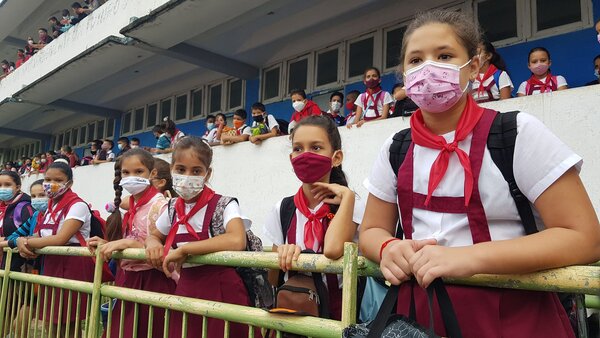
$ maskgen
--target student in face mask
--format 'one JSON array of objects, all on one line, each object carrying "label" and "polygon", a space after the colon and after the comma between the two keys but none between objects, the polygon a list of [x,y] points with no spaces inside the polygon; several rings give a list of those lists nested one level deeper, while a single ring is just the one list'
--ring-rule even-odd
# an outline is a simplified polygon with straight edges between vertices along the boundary
[{"label": "student in face mask", "polygon": [[221,134],[220,140],[222,145],[229,145],[241,142],[249,141],[250,136],[252,136],[251,128],[246,125],[247,113],[244,109],[239,109],[234,112],[233,118],[233,122],[234,128],[227,132]]},{"label": "student in face mask", "polygon": [[31,217],[30,217],[19,227],[11,235],[6,237],[5,241],[0,242],[0,247],[8,246],[12,248],[17,248],[17,239],[20,237],[26,237],[31,236],[35,233],[35,229],[39,219],[40,219],[48,207],[48,198],[43,188],[43,178],[32,183],[30,187],[31,205],[34,211]]},{"label": "student in face mask", "polygon": [[206,130],[203,136],[203,139],[207,139],[208,136],[211,131],[216,127],[215,122],[215,116],[213,115],[208,115],[205,122]]},{"label": "student in face mask", "polygon": [[587,83],[586,86],[600,84],[600,54],[594,58],[594,80]]},{"label": "student in face mask", "polygon": [[125,153],[133,147],[130,146],[130,142],[128,138],[126,137],[120,137],[117,141],[117,146],[119,150],[119,154],[116,156],[119,157]]},{"label": "student in face mask", "polygon": [[[19,227],[33,215],[30,196],[20,191],[21,187],[21,180],[19,176],[16,172],[8,171],[2,171],[0,174],[0,237],[6,239],[16,232]],[[11,263],[11,271],[20,271],[25,261],[22,257],[15,255]],[[4,267],[5,258],[2,261],[2,269]],[[6,257],[4,252],[3,257]]]},{"label": "student in face mask", "polygon": [[267,113],[264,104],[257,102],[252,105],[252,116],[253,122],[251,128],[252,137],[250,135],[250,141],[254,144],[259,144],[263,141],[272,137],[277,137],[280,133],[279,128],[279,124],[274,116]]},{"label": "student in face mask", "polygon": [[[369,193],[364,217],[360,227],[359,246],[364,257],[379,263],[384,277],[399,288],[397,313],[408,316],[412,298],[416,304],[416,321],[423,326],[431,324],[426,288],[437,278],[461,278],[481,274],[524,274],[545,269],[596,262],[600,259],[600,225],[592,204],[579,177],[582,159],[548,130],[544,124],[528,113],[499,113],[479,106],[468,91],[470,82],[476,78],[480,69],[477,48],[481,35],[477,24],[466,14],[452,11],[432,11],[417,15],[405,32],[400,57],[407,94],[420,108],[410,118],[410,129],[389,137],[376,159],[365,185]],[[555,293],[452,285],[447,288],[463,337],[575,337],[566,312]],[[495,131],[510,126],[515,130],[510,169],[515,178],[510,187],[492,156],[499,161],[487,140]],[[522,218],[513,197],[515,186],[519,188],[520,204],[534,209]],[[410,142],[402,161],[394,162],[397,146],[408,146],[400,137]],[[442,320],[434,320],[435,335],[448,336]],[[399,217],[404,236],[396,239]],[[519,304],[513,307],[493,306],[489,304]],[[432,309],[434,317],[439,318],[439,306]],[[410,139],[401,136],[410,130]],[[540,219],[532,215],[539,212]]]},{"label": "student in face mask", "polygon": [[386,119],[389,114],[389,105],[394,102],[390,93],[381,89],[381,75],[379,69],[375,67],[370,67],[365,70],[363,81],[367,90],[356,99],[355,104],[357,106],[355,122],[356,127],[360,127],[367,121]]},{"label": "student in face mask", "polygon": [[568,85],[566,79],[562,76],[552,74],[550,68],[552,64],[550,53],[545,47],[535,47],[529,52],[528,61],[528,66],[532,75],[527,81],[522,82],[518,89],[517,96],[526,96],[562,90],[568,89]]},{"label": "student in face mask", "polygon": [[[146,240],[146,253],[149,261],[157,269],[163,269],[169,278],[174,271],[180,271],[180,277],[175,291],[175,295],[248,306],[249,299],[245,286],[234,268],[228,267],[183,263],[191,255],[207,254],[218,251],[240,251],[246,249],[246,232],[250,227],[251,221],[242,215],[239,204],[235,198],[222,196],[214,192],[207,184],[211,176],[212,148],[200,138],[191,136],[179,141],[172,155],[172,169],[173,187],[179,197],[170,201],[168,209],[160,215],[156,223],[156,228]],[[181,337],[182,325],[182,313],[173,311],[169,322],[170,326],[169,337]],[[224,324],[222,320],[207,318],[208,328],[208,337],[218,337],[223,335]],[[196,315],[188,315],[187,332],[202,332],[203,321],[201,317]],[[248,337],[248,326],[237,323],[229,323],[230,337]]]},{"label": "student in face mask", "polygon": [[329,109],[327,112],[328,116],[333,119],[337,126],[344,126],[346,123],[346,119],[343,114],[344,100],[344,95],[340,92],[335,92],[330,95],[329,105]]},{"label": "student in face mask", "polygon": [[[131,248],[142,248],[150,230],[155,228],[155,224],[158,217],[166,208],[167,201],[161,192],[152,185],[151,178],[156,175],[153,156],[147,151],[140,149],[131,149],[116,160],[115,167],[115,177],[114,181],[115,191],[114,210],[108,218],[106,224],[107,240],[97,237],[90,238],[87,245],[93,250],[102,244],[101,253],[105,261],[110,260],[113,252]],[[156,269],[146,262],[137,260],[120,260],[115,281],[117,286],[169,294],[173,293],[175,289],[175,280],[167,278],[161,269]],[[137,323],[138,335],[147,336],[148,324],[152,325],[154,332],[153,337],[163,337],[164,309],[154,309],[154,323],[148,323],[149,306],[140,305],[138,320],[135,324],[134,307],[132,303],[126,303],[124,310],[124,335],[129,337],[133,335],[133,328]],[[120,331],[121,305],[118,300],[112,315],[112,326],[111,336],[118,336]],[[119,209],[121,205],[121,196],[124,190],[130,194],[124,198],[127,202],[127,211],[123,217]]]},{"label": "student in face mask", "polygon": [[[37,257],[33,250],[50,246],[79,246],[89,238],[91,227],[91,214],[88,204],[71,190],[73,183],[73,173],[68,164],[57,161],[50,166],[46,172],[43,184],[43,188],[49,199],[47,210],[37,221],[35,235],[28,237],[22,236],[17,239],[17,247],[21,256],[28,259],[32,259]],[[47,276],[90,282],[94,280],[94,263],[89,257],[44,255],[43,274]],[[40,304],[46,304],[46,313],[53,313],[53,318],[46,317],[47,321],[55,326],[61,321],[63,329],[68,325],[70,333],[75,331],[76,306],[71,307],[69,315],[67,307],[62,307],[62,313],[50,309],[51,304],[68,303],[69,299],[69,292],[61,296],[57,293],[52,301],[51,292],[47,292],[49,298],[40,300]],[[86,318],[87,299],[85,295],[74,292],[73,297],[73,302],[77,301],[78,296],[80,301],[79,316],[81,320]],[[39,294],[46,294],[42,287]],[[73,321],[66,323],[68,317]]]},{"label": "student in face mask", "polygon": [[322,115],[323,113],[316,103],[311,100],[307,99],[305,91],[301,89],[295,89],[291,91],[290,96],[292,102],[292,106],[294,110],[290,122],[288,126],[288,132],[290,135],[295,125],[302,119],[312,115]]},{"label": "student in face mask", "polygon": [[[322,253],[331,260],[343,256],[343,244],[354,240],[357,227],[361,222],[363,207],[361,202],[356,200],[355,193],[349,189],[345,174],[342,169],[343,154],[340,134],[336,125],[332,119],[326,116],[310,116],[299,122],[291,135],[292,149],[290,156],[291,165],[301,184],[296,194],[285,198],[274,206],[265,221],[264,234],[273,244],[273,251],[278,252],[280,270],[269,271],[269,279],[274,286],[279,286],[280,273],[286,273],[283,277],[287,279],[287,271],[291,268],[292,262],[297,259],[302,250],[311,250],[317,253]],[[323,280],[328,290],[331,319],[340,320],[342,302],[340,284],[336,275],[326,275]],[[289,219],[282,220],[287,214],[292,215]]]}]

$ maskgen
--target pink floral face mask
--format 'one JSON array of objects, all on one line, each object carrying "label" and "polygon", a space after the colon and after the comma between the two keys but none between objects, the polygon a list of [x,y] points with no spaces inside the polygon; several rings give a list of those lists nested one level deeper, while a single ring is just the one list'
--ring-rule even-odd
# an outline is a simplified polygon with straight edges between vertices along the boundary
[{"label": "pink floral face mask", "polygon": [[461,66],[445,63],[441,63],[428,60],[419,66],[409,70],[404,75],[405,79],[406,93],[419,107],[427,112],[434,113],[440,113],[448,110],[458,102],[469,85],[463,89],[460,85],[460,70],[469,64],[471,60]]}]

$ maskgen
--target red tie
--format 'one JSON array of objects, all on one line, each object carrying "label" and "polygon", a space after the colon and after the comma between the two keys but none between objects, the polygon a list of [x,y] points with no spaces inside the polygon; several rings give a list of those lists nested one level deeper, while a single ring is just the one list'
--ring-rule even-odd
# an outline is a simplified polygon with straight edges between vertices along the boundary
[{"label": "red tie", "polygon": [[[304,242],[306,249],[310,249],[316,252],[322,252],[325,230],[322,220],[330,213],[329,205],[324,203],[315,213],[311,213],[307,204],[306,198],[301,187],[294,197],[294,203],[297,209],[308,219],[304,226]],[[317,246],[315,249],[315,242]]]},{"label": "red tie", "polygon": [[123,233],[123,237],[131,233],[133,225],[135,215],[138,209],[150,202],[155,195],[159,193],[153,186],[148,187],[144,193],[136,204],[133,194],[129,197],[129,210],[125,214],[123,218],[122,227]]}]

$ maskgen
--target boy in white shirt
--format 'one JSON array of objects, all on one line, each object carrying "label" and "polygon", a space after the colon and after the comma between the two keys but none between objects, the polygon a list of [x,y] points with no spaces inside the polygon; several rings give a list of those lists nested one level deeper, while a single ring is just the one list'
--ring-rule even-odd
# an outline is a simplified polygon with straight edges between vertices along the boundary
[{"label": "boy in white shirt", "polygon": [[221,139],[220,140],[222,145],[229,145],[237,143],[242,142],[248,141],[251,135],[252,135],[250,127],[245,124],[247,116],[247,112],[243,109],[239,109],[234,112],[233,119],[233,129],[221,135]]}]

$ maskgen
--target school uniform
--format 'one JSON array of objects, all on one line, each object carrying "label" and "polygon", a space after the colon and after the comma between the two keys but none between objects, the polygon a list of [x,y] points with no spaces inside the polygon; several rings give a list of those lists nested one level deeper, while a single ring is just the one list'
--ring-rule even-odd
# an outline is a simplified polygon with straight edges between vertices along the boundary
[{"label": "school uniform", "polygon": [[181,130],[177,129],[175,135],[172,135],[170,139],[171,142],[170,145],[171,148],[174,148],[177,143],[180,140],[184,137],[185,137],[185,135]]},{"label": "school uniform", "polygon": [[267,114],[264,121],[261,123],[254,121],[253,122],[251,126],[251,135],[260,135],[269,133],[274,128],[278,128],[279,130],[279,124],[276,119],[273,115]]},{"label": "school uniform", "polygon": [[346,116],[345,118],[342,114],[341,116],[341,112],[333,112],[330,110],[329,110],[325,113],[331,118],[332,118],[338,127],[343,126],[346,124]]},{"label": "school uniform", "polygon": [[163,133],[157,138],[156,148],[162,150],[169,148],[171,144],[170,138],[165,134],[167,133]]},{"label": "school uniform", "polygon": [[[525,235],[524,228],[507,184],[491,157],[486,145],[487,137],[495,112],[486,109],[473,131],[457,145],[469,155],[473,176],[472,194],[467,208],[464,199],[465,179],[464,170],[455,151],[450,154],[448,168],[430,200],[429,205],[424,204],[427,195],[430,170],[440,151],[412,143],[396,178],[389,160],[392,137],[386,140],[365,183],[367,190],[376,197],[390,203],[397,203],[406,239],[417,240],[435,238],[438,245],[452,247],[467,246],[486,241],[514,239]],[[447,287],[464,337],[573,337],[573,332],[563,308],[555,293],[452,285]],[[517,132],[513,167],[516,183],[527,198],[533,202],[552,184],[571,168],[581,169],[582,159],[547,129],[539,120],[524,112],[517,115]],[[398,313],[408,315],[411,290],[413,286],[417,305],[417,321],[423,325],[429,325],[429,314],[426,292],[412,283],[403,283],[398,302]],[[435,330],[438,335],[445,335],[440,314],[436,305],[435,310]],[[448,143],[453,142],[455,131],[442,135]],[[545,226],[538,218],[537,225],[540,230]]]},{"label": "school uniform", "polygon": [[[66,221],[71,219],[83,222],[79,232],[69,239],[65,246],[81,246],[78,234],[85,240],[90,238],[91,218],[89,206],[69,189],[57,201],[52,200],[46,213],[39,218],[37,230],[40,237],[45,237],[56,235]],[[43,275],[73,280],[92,282],[94,277],[94,263],[90,257],[45,255],[43,263]],[[46,304],[46,317],[56,324],[60,322],[65,323],[68,317],[67,308],[69,292],[72,294],[72,304],[70,314],[70,321],[74,322],[76,318],[76,310],[77,294],[80,298],[79,320],[86,319],[87,294],[65,291],[61,299],[60,294],[57,290],[54,297],[55,308],[50,319],[51,299],[42,299],[41,304]],[[45,291],[42,285],[38,294],[44,298]],[[61,314],[57,309],[61,301],[63,305]],[[52,288],[48,288],[48,297],[51,297]],[[42,314],[43,308],[40,308],[40,319]]]},{"label": "school uniform", "polygon": [[366,121],[374,120],[382,116],[383,112],[384,106],[388,105],[394,102],[393,98],[389,92],[382,90],[380,90],[372,94],[368,92],[363,93],[358,96],[354,103],[357,106],[362,108],[363,112],[363,119]]},{"label": "school uniform", "polygon": [[[244,284],[234,268],[230,267],[185,263],[182,267],[179,280],[175,291],[175,295],[246,306],[250,306],[250,300]],[[242,214],[237,200],[233,199],[223,210],[222,215],[215,215],[218,201],[223,197],[214,193],[206,205],[192,215],[190,213],[196,204],[184,203],[185,215],[190,215],[188,222],[195,233],[189,233],[185,224],[179,224],[172,243],[171,250],[193,241],[200,240],[206,240],[212,237],[210,226],[211,222],[215,216],[222,220],[225,230],[230,221],[237,218],[242,220],[246,230],[250,228],[251,221]],[[182,312],[171,312],[169,337],[180,337],[182,329]],[[208,329],[208,337],[223,337],[224,321],[207,317]],[[169,239],[169,233],[172,227],[169,212],[165,211],[161,214],[156,223],[157,229]],[[202,317],[195,315],[188,315],[188,333],[197,334],[202,331]],[[230,337],[248,337],[248,327],[242,324],[230,323]],[[205,194],[210,195],[211,190],[205,186],[199,199]],[[173,216],[174,225],[180,219],[176,211]],[[169,247],[168,241],[164,246]]]},{"label": "school uniform", "polygon": [[472,95],[476,102],[480,103],[492,101],[496,101],[500,99],[500,90],[509,87],[512,93],[514,86],[507,72],[500,70],[494,68],[490,69],[494,72],[480,73],[473,82],[472,89]]},{"label": "school uniform", "polygon": [[[265,238],[274,245],[279,246],[286,244],[295,244],[303,250],[309,249],[322,254],[322,250],[324,237],[316,240],[320,243],[312,247],[307,247],[305,239],[305,225],[309,219],[297,208],[296,209],[284,240],[284,238],[281,221],[281,210],[282,200],[279,200],[271,210],[267,216],[263,229]],[[331,319],[340,320],[341,316],[342,300],[341,296],[342,276],[340,275],[323,274],[323,280],[329,291],[329,299]],[[356,195],[352,219],[355,224],[361,224],[364,213],[364,202]],[[314,214],[325,204],[321,202],[314,209],[308,208],[310,214]],[[329,223],[329,219],[323,219],[324,233],[325,234]],[[358,241],[358,230],[355,235],[354,241]],[[285,273],[284,280],[288,279],[288,273]]]},{"label": "school uniform", "polygon": [[[116,286],[173,295],[176,285],[174,280],[166,277],[163,271],[157,270],[144,261],[124,259],[120,261],[115,280]],[[163,195],[154,188],[149,188],[143,196],[138,200],[139,206],[130,202],[130,208],[123,220],[125,229],[123,238],[136,240],[144,245],[151,225],[155,224],[158,217],[166,208],[167,201]],[[134,315],[134,307],[133,303],[125,302],[123,337],[133,337]],[[137,321],[138,328],[137,336],[147,338],[149,307],[145,305],[139,305],[138,309],[139,313]],[[153,331],[152,337],[163,337],[164,321],[164,309],[154,307],[154,320],[151,324]],[[112,315],[111,337],[119,337],[121,311],[121,301],[119,300],[115,305]]]},{"label": "school uniform", "polygon": [[216,127],[211,130],[206,132],[206,136],[202,138],[204,138],[208,143],[217,143],[221,141],[216,138],[216,137],[218,129]]},{"label": "school uniform", "polygon": [[561,87],[568,85],[566,79],[562,76],[559,75],[555,76],[550,73],[549,72],[547,78],[539,81],[534,75],[529,79],[521,83],[518,89],[518,94],[527,95],[532,95],[556,91]]},{"label": "school uniform", "polygon": [[[34,212],[31,206],[31,201],[30,196],[24,193],[20,193],[7,203],[5,202],[0,202],[0,237],[11,238],[28,219],[32,216]],[[18,255],[13,255],[12,258],[10,270],[21,272],[21,268],[26,261],[25,259]],[[3,251],[1,268],[4,269],[5,265],[6,252]]]}]

